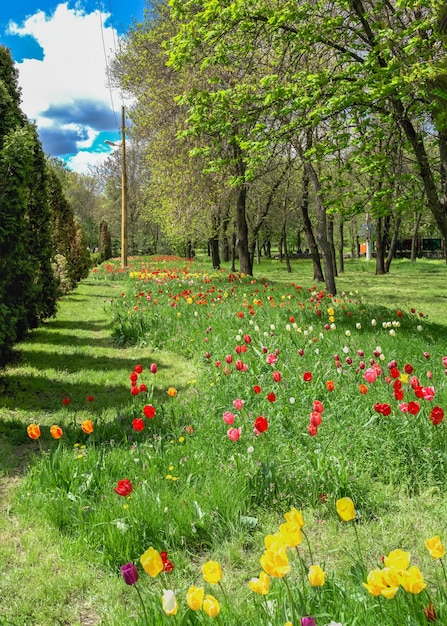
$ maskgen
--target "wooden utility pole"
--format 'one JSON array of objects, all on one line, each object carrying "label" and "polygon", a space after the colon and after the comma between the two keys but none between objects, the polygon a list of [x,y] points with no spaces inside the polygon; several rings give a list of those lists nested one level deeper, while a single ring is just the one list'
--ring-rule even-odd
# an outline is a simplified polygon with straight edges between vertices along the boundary
[{"label": "wooden utility pole", "polygon": [[122,204],[121,237],[121,267],[125,268],[127,265],[128,245],[127,212],[127,183],[126,160],[125,124],[125,108],[122,104],[122,140],[121,144],[122,154]]}]

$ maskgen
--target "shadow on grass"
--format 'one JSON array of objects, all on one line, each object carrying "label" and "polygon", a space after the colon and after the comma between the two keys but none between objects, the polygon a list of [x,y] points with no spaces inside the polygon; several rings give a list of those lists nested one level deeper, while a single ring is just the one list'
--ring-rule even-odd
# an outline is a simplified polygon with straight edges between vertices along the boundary
[{"label": "shadow on grass", "polygon": [[111,328],[111,323],[91,321],[58,320],[57,319],[48,321],[41,327],[33,332],[33,335],[39,334],[43,332],[47,329],[51,330],[54,329],[78,329],[91,332],[96,332],[105,329]]},{"label": "shadow on grass", "polygon": [[[91,357],[84,354],[63,356],[48,352],[39,351],[24,353],[20,365],[37,369],[43,362],[46,369],[53,369],[68,375],[66,380],[58,380],[45,376],[31,374],[27,375],[20,375],[13,373],[6,373],[0,377],[0,409],[19,410],[31,412],[53,412],[60,409],[64,397],[70,397],[71,403],[68,408],[72,410],[87,410],[98,414],[105,409],[126,404],[131,400],[129,376],[136,364],[136,360],[127,358]],[[103,371],[104,384],[89,383],[88,370]],[[173,366],[165,364],[158,356],[157,363],[159,374],[168,374]],[[140,383],[145,383],[149,388],[153,381],[147,366],[139,380]],[[165,391],[154,388],[154,398],[165,398]],[[84,379],[74,382],[67,378],[77,373]],[[94,396],[95,400],[91,404],[87,400],[87,395]],[[123,371],[123,377],[119,376],[119,371]],[[111,372],[108,380],[107,372]]]},{"label": "shadow on grass", "polygon": [[90,335],[83,336],[76,334],[70,334],[64,333],[63,336],[60,332],[42,331],[34,333],[32,337],[32,343],[24,344],[20,347],[20,350],[28,353],[32,351],[32,346],[29,350],[26,346],[31,346],[36,343],[42,344],[57,345],[71,347],[82,346],[101,347],[110,348],[114,346],[112,338],[108,337],[92,339]]}]

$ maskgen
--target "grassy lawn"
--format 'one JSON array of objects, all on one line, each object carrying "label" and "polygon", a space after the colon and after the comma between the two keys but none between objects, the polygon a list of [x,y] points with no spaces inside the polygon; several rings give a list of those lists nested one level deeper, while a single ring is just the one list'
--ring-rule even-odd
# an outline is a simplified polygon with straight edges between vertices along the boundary
[{"label": "grassy lawn", "polygon": [[[419,435],[406,415],[389,422],[373,413],[372,386],[367,397],[357,393],[363,373],[346,365],[334,370],[333,355],[346,349],[358,364],[357,348],[363,347],[367,362],[378,344],[386,355],[382,367],[395,356],[401,369],[406,358],[426,384],[436,386],[436,402],[447,409],[447,390],[440,360],[447,352],[446,289],[447,267],[439,261],[394,261],[388,276],[374,276],[374,262],[347,261],[345,273],[337,278],[336,331],[324,331],[329,303],[321,306],[321,318],[316,316],[311,264],[295,260],[292,275],[278,261],[264,261],[254,268],[256,284],[222,286],[221,300],[235,298],[231,315],[218,304],[208,309],[203,293],[188,295],[194,281],[181,277],[153,285],[117,274],[92,275],[61,301],[58,315],[16,348],[17,358],[0,377],[0,623],[18,626],[57,624],[144,624],[137,594],[123,583],[118,565],[135,561],[149,545],[168,550],[176,565],[172,574],[163,574],[162,585],[140,572],[149,624],[170,623],[158,607],[163,588],[174,588],[182,605],[176,619],[182,623],[212,623],[213,617],[184,611],[183,595],[188,584],[201,584],[200,567],[208,558],[224,564],[223,588],[212,589],[224,608],[220,623],[283,625],[307,611],[317,616],[317,624],[376,624],[382,603],[371,604],[362,583],[381,555],[399,547],[410,552],[429,580],[441,621],[447,618],[443,573],[421,549],[427,537],[446,534],[444,422],[435,430],[419,425]],[[291,602],[279,579],[272,582],[271,606],[247,589],[247,580],[258,575],[264,536],[275,531],[291,505],[304,510],[306,538],[294,568],[317,561],[333,576],[322,589],[309,589],[305,598]],[[428,604],[428,597],[414,596],[408,602],[401,589],[397,609],[387,601],[383,624],[423,624],[427,621],[420,608]],[[130,425],[141,414],[141,402],[129,394],[129,377],[138,363],[144,365],[145,401],[158,409],[155,419],[145,420],[145,432],[135,432]],[[225,357],[249,333],[253,336],[246,358],[251,378],[225,374]],[[241,441],[232,442],[216,428],[236,397],[248,402],[236,417],[242,427]],[[355,526],[342,523],[333,512],[336,498],[351,495],[358,511]],[[271,350],[277,345],[282,382],[273,384],[260,348],[263,341]],[[308,414],[317,396],[324,401],[323,425],[317,437],[307,435]],[[131,477],[135,489],[128,500],[112,494],[117,480]],[[279,397],[274,405],[250,396],[255,381]],[[266,437],[251,434],[253,418],[262,414],[271,421]],[[267,298],[253,316],[235,317],[257,298]],[[38,423],[43,433],[39,442],[28,439],[26,425]],[[293,314],[299,321],[299,333],[278,329]],[[49,436],[49,426],[59,424],[65,433],[60,445]],[[381,324],[399,320],[395,311],[403,312],[396,338]],[[133,345],[114,341],[121,331],[139,338]],[[161,300],[172,296],[173,284],[185,293],[167,307]],[[95,425],[93,438],[82,433],[81,424],[90,419]],[[312,387],[301,384],[302,369],[313,371]],[[298,284],[305,295],[301,309],[293,304]],[[389,385],[382,383],[376,401],[389,397]],[[325,392],[324,380],[335,379],[335,394]],[[157,363],[157,375],[148,374],[150,363]],[[166,395],[169,388],[176,388],[177,398]],[[294,591],[305,584],[296,576]],[[408,621],[399,621],[399,614],[409,614]]]}]

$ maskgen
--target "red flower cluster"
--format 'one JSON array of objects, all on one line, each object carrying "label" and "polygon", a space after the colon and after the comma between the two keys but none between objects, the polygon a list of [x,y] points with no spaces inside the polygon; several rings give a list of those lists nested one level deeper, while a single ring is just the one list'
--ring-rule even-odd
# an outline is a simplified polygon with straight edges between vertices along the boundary
[{"label": "red flower cluster", "polygon": [[387,416],[391,414],[392,410],[390,405],[386,403],[375,403],[374,406],[374,410],[378,413]]},{"label": "red flower cluster", "polygon": [[315,400],[313,403],[313,409],[311,415],[310,413],[310,418],[308,427],[308,431],[309,435],[313,436],[317,436],[318,428],[322,422],[322,414],[324,411],[324,407],[321,401]]}]

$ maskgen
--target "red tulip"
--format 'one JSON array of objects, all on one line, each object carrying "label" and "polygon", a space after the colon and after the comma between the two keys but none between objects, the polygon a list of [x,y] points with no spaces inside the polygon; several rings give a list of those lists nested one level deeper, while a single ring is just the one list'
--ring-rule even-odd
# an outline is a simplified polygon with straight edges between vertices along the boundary
[{"label": "red tulip", "polygon": [[117,494],[121,496],[125,496],[129,495],[132,491],[133,490],[133,486],[130,480],[126,479],[123,479],[118,481],[117,487],[114,488],[114,490]]},{"label": "red tulip", "polygon": [[145,425],[144,420],[140,418],[135,418],[132,423],[133,428],[138,432],[140,432],[144,429]]},{"label": "red tulip", "polygon": [[268,428],[268,420],[264,417],[262,416],[258,416],[260,417],[257,417],[254,423],[254,428],[260,433],[265,432]]}]

